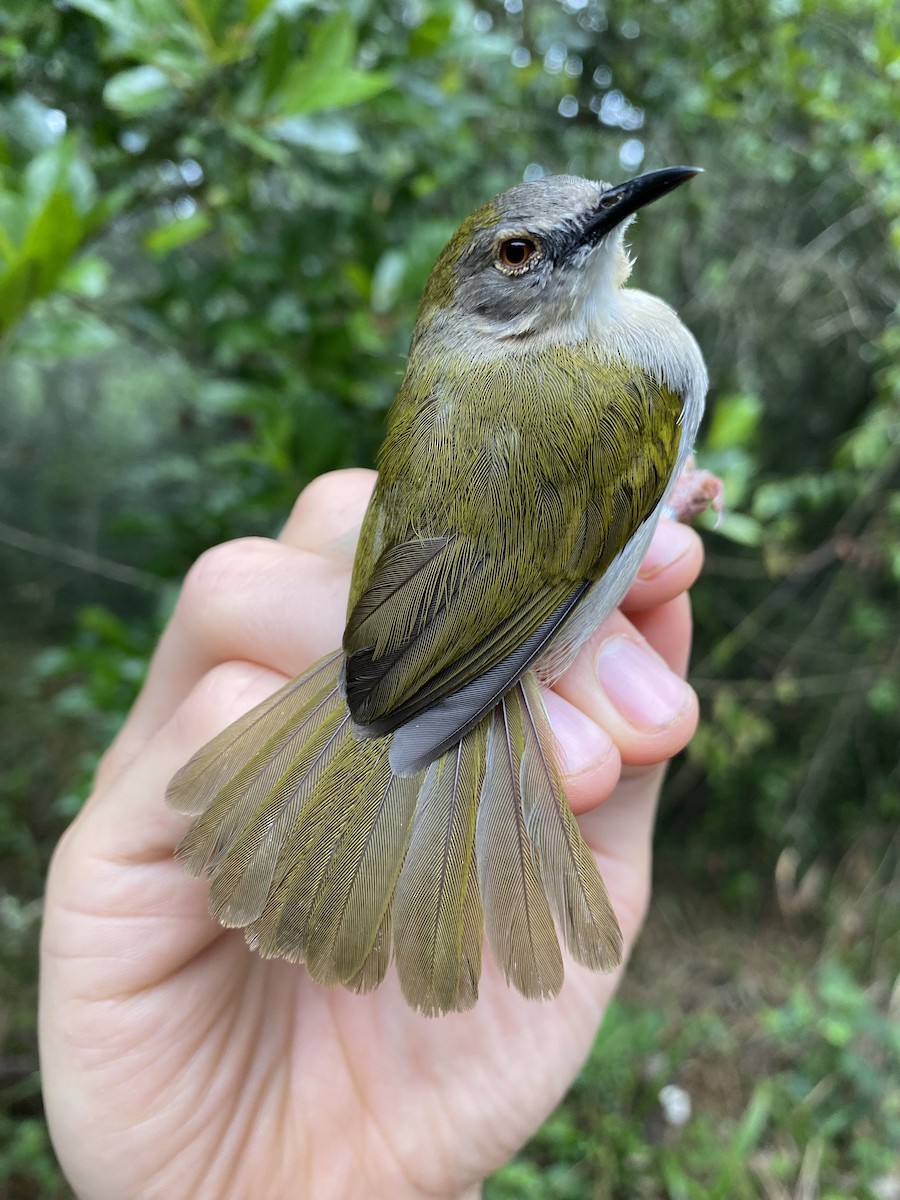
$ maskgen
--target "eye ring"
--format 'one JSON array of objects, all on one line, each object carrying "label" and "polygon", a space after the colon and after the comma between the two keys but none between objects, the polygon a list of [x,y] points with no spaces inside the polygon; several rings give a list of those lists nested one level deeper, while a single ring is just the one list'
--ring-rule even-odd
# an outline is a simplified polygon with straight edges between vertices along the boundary
[{"label": "eye ring", "polygon": [[519,274],[529,269],[533,262],[539,255],[538,244],[531,238],[524,235],[503,238],[498,245],[496,265],[501,270],[508,274]]}]

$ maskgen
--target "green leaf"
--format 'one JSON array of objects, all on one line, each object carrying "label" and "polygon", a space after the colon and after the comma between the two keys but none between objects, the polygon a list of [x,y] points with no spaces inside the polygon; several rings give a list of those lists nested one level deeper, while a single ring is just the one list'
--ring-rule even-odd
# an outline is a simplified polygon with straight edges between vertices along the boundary
[{"label": "green leaf", "polygon": [[772,1096],[770,1084],[762,1082],[755,1087],[735,1133],[731,1148],[740,1160],[745,1160],[757,1146],[772,1112]]},{"label": "green leaf", "polygon": [[303,116],[290,116],[268,124],[267,131],[270,135],[287,144],[332,154],[343,155],[355,153],[360,149],[362,143],[354,126],[350,122],[334,118],[322,117],[314,120]]},{"label": "green leaf", "polygon": [[306,55],[286,69],[281,83],[272,96],[273,106],[278,115],[297,115],[317,112],[330,108],[341,108],[367,100],[391,86],[391,76],[384,72],[362,72],[351,66],[355,47],[355,29],[348,13],[340,11],[312,31]]},{"label": "green leaf", "polygon": [[762,544],[764,530],[760,522],[746,514],[726,511],[719,518],[712,514],[704,515],[703,523],[714,528],[719,535],[737,544],[747,546],[758,546]]},{"label": "green leaf", "polygon": [[380,257],[374,271],[371,286],[371,306],[376,313],[384,313],[390,310],[396,302],[401,289],[407,268],[407,259],[405,254],[398,250],[388,250]]},{"label": "green leaf", "polygon": [[93,17],[121,36],[130,39],[139,35],[142,31],[142,26],[135,18],[135,13],[130,5],[113,3],[109,0],[69,0],[71,7],[81,11]]},{"label": "green leaf", "polygon": [[446,42],[451,30],[453,22],[453,10],[448,10],[431,13],[411,32],[409,40],[409,51],[415,57],[427,57],[436,54]]},{"label": "green leaf", "polygon": [[69,293],[91,299],[96,299],[103,295],[108,285],[112,272],[111,264],[105,259],[96,255],[84,255],[65,269],[60,278],[60,286]]},{"label": "green leaf", "polygon": [[290,63],[291,55],[291,47],[289,26],[283,17],[279,17],[269,38],[262,63],[262,70],[255,73],[252,83],[261,88],[264,99],[268,100],[281,82]]},{"label": "green leaf", "polygon": [[59,190],[50,196],[42,209],[29,226],[22,244],[0,279],[0,331],[10,328],[22,314],[32,300],[48,294],[85,234],[85,225],[68,194]]},{"label": "green leaf", "polygon": [[156,66],[146,64],[117,73],[108,80],[103,90],[103,101],[111,108],[129,117],[139,116],[154,112],[174,102],[178,93],[168,76]]},{"label": "green leaf", "polygon": [[70,195],[62,191],[56,191],[50,197],[37,218],[31,225],[20,253],[24,259],[30,259],[39,265],[39,287],[41,291],[46,290],[52,280],[56,279],[65,263],[80,242],[83,230],[83,223]]},{"label": "green leaf", "polygon": [[345,11],[339,11],[313,29],[310,38],[307,59],[309,64],[324,75],[350,62],[355,48],[356,41],[355,30],[350,14]]},{"label": "green leaf", "polygon": [[279,112],[285,115],[296,115],[313,113],[332,108],[342,108],[368,100],[389,88],[392,81],[390,74],[380,72],[363,73],[352,68],[339,69],[323,74],[308,70],[302,62],[295,64],[287,73],[283,84],[276,94]]},{"label": "green leaf", "polygon": [[741,445],[748,446],[755,437],[763,411],[763,406],[759,396],[742,393],[723,397],[717,400],[706,437],[706,443],[710,449],[719,449]]},{"label": "green leaf", "polygon": [[205,234],[212,227],[212,219],[206,211],[199,210],[189,216],[171,221],[148,233],[144,239],[145,248],[154,256],[160,256],[196,240]]},{"label": "green leaf", "polygon": [[28,164],[24,174],[24,193],[32,213],[42,206],[55,191],[64,191],[69,195],[74,206],[80,214],[87,214],[96,204],[97,190],[95,178],[89,165],[76,151],[75,138],[69,137],[52,148],[41,153]]},{"label": "green leaf", "polygon": [[262,158],[281,166],[286,165],[290,160],[289,152],[267,135],[256,130],[248,124],[237,121],[233,121],[224,125],[225,130],[237,141],[247,147]]},{"label": "green leaf", "polygon": [[88,314],[73,311],[70,306],[51,300],[46,308],[41,311],[40,319],[27,323],[18,333],[16,346],[34,359],[44,359],[51,363],[64,359],[84,358],[109,352],[118,344],[116,332],[101,319]]}]

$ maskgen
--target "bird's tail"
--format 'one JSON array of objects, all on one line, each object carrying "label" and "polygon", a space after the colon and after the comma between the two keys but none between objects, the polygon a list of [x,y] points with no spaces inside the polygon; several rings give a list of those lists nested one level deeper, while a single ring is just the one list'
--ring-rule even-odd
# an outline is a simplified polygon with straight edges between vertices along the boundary
[{"label": "bird's tail", "polygon": [[173,808],[196,818],[175,852],[192,874],[211,874],[210,911],[224,926],[244,928],[247,941],[262,954],[304,963],[315,981],[367,992],[382,982],[392,956],[408,1003],[429,1015],[472,1007],[477,997],[483,937],[505,978],[528,998],[552,997],[564,979],[557,927],[572,958],[594,970],[610,971],[621,959],[621,936],[597,867],[565,799],[556,765],[554,742],[536,678],[528,672],[481,723],[425,771],[410,777],[394,776],[389,764],[390,737],[358,740],[339,683],[341,654],[326,658],[240,719],[200,751],[172,780],[166,797]]}]

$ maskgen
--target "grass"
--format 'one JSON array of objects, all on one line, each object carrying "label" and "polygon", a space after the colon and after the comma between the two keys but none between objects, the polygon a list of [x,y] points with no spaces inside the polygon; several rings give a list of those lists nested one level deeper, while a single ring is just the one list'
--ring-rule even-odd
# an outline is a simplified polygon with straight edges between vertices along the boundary
[{"label": "grass", "polygon": [[[900,1193],[895,1147],[900,1144],[900,989],[894,988],[889,961],[900,937],[900,922],[890,885],[869,891],[870,929],[894,930],[877,949],[878,974],[863,983],[852,968],[863,940],[842,951],[840,925],[851,901],[845,870],[833,884],[821,919],[792,927],[775,910],[761,923],[742,926],[719,903],[667,878],[658,889],[654,909],[624,986],[565,1105],[544,1126],[516,1160],[489,1180],[485,1200],[756,1200],[894,1200]],[[691,1113],[683,1125],[673,1121],[659,1095],[674,1086]]]}]

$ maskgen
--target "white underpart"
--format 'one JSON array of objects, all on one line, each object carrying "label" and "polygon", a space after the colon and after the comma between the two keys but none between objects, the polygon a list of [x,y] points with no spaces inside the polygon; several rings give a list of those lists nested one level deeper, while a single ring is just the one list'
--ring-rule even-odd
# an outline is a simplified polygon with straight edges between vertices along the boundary
[{"label": "white underpart", "polygon": [[[622,286],[630,267],[620,236],[607,238],[592,252],[577,280],[578,303],[573,306],[571,324],[563,336],[575,342],[591,341],[610,362],[633,364],[683,397],[682,432],[675,466],[659,504],[584,598],[534,667],[543,683],[551,683],[567,669],[586,640],[622,600],[638,570],[670,492],[692,451],[704,407],[708,378],[703,358],[694,338],[667,304],[650,294]],[[559,329],[554,331],[554,341],[559,342]]]}]

